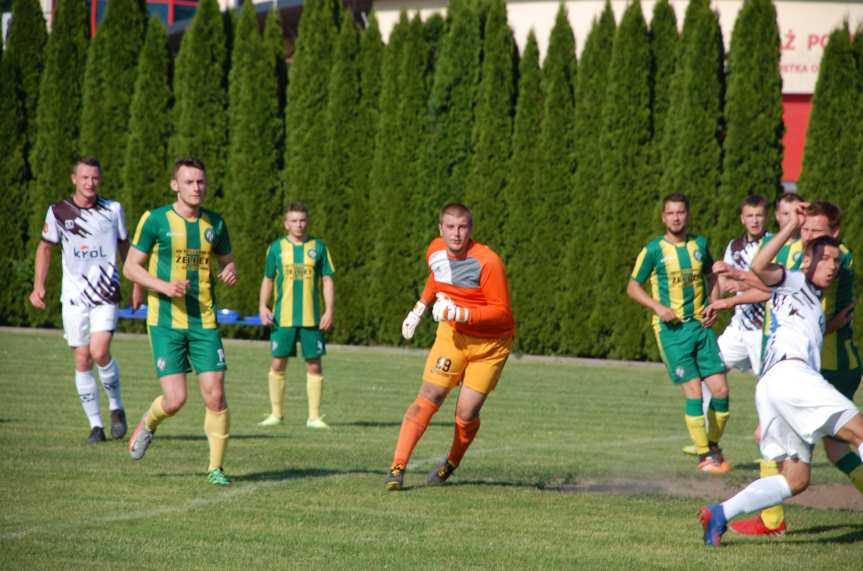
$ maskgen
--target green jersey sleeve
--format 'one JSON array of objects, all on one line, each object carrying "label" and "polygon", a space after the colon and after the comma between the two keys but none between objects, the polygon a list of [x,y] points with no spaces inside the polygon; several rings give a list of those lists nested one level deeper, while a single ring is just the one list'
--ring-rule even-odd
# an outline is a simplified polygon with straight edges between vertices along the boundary
[{"label": "green jersey sleeve", "polygon": [[152,215],[152,211],[147,211],[142,216],[139,222],[132,242],[132,246],[141,251],[148,254],[151,252],[157,240],[158,234],[156,221]]},{"label": "green jersey sleeve", "polygon": [[636,260],[635,266],[631,275],[631,279],[643,284],[648,280],[654,268],[654,261],[647,247],[643,247]]},{"label": "green jersey sleeve", "polygon": [[270,279],[274,279],[276,274],[277,262],[277,255],[275,244],[270,244],[266,254],[264,276]]}]

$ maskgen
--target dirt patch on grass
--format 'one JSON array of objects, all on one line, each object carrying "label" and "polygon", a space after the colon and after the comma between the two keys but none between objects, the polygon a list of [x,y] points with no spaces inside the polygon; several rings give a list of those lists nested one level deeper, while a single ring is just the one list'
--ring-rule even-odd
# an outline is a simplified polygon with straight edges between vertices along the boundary
[{"label": "dirt patch on grass", "polygon": [[[720,478],[682,478],[658,481],[644,480],[623,480],[625,479],[586,481],[545,487],[546,490],[558,491],[570,493],[604,493],[624,495],[643,494],[665,494],[681,497],[694,497],[721,500],[727,499],[744,487]],[[814,484],[802,494],[788,501],[787,503],[817,508],[844,509],[855,511],[863,511],[863,496],[851,484]]]}]

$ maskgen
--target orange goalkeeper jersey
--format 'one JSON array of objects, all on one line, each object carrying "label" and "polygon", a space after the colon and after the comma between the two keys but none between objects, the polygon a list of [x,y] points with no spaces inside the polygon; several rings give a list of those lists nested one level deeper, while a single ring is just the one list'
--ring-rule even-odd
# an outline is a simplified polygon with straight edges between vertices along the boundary
[{"label": "orange goalkeeper jersey", "polygon": [[498,255],[485,245],[472,241],[466,253],[460,257],[451,257],[442,238],[435,238],[428,247],[426,259],[430,272],[421,300],[430,307],[435,301],[435,293],[445,293],[458,306],[471,309],[468,323],[449,322],[458,332],[470,336],[486,338],[508,338],[514,335],[515,328],[508,285],[503,264]]}]

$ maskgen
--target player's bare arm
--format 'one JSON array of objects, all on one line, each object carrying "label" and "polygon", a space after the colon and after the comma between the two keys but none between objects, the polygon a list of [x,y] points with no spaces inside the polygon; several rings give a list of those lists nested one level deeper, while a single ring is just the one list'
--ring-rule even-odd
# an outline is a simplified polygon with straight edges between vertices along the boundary
[{"label": "player's bare arm", "polygon": [[678,320],[672,309],[663,305],[655,300],[646,292],[641,284],[631,278],[627,285],[627,295],[636,302],[652,311],[665,323],[672,323]]},{"label": "player's bare arm", "polygon": [[123,269],[124,276],[135,283],[147,289],[161,293],[169,297],[174,298],[183,296],[190,285],[189,280],[176,280],[169,282],[159,279],[149,273],[145,266],[148,256],[149,255],[135,248],[130,248]]},{"label": "player's bare arm", "polygon": [[753,272],[738,269],[724,262],[720,261],[713,264],[713,273],[725,279],[728,289],[725,291],[746,291],[753,288],[768,292],[770,291]]},{"label": "player's bare arm", "polygon": [[761,289],[751,288],[740,294],[730,297],[717,299],[711,302],[705,309],[705,318],[721,311],[733,309],[737,305],[757,304],[765,302],[770,299],[771,295],[768,291],[764,291]]},{"label": "player's bare arm", "polygon": [[825,335],[832,333],[844,327],[853,321],[854,314],[853,312],[857,302],[858,301],[854,300],[841,310],[825,324]]},{"label": "player's bare arm", "polygon": [[752,272],[766,285],[774,285],[784,278],[784,268],[780,265],[772,263],[772,261],[790,237],[796,235],[805,220],[806,209],[809,204],[805,202],[800,202],[795,205],[795,214],[786,225],[761,248],[753,259],[751,265]]},{"label": "player's bare arm", "polygon": [[273,289],[273,279],[265,276],[262,280],[259,293],[259,313],[262,325],[267,326],[273,325],[273,314],[269,307],[269,303],[272,297]]},{"label": "player's bare arm", "polygon": [[54,245],[42,239],[36,249],[34,265],[34,279],[33,288],[29,298],[31,304],[38,309],[45,309],[45,284],[50,265],[52,252]]},{"label": "player's bare arm", "polygon": [[232,254],[228,254],[217,257],[218,261],[221,270],[217,277],[222,282],[229,286],[234,286],[237,282],[236,264]]},{"label": "player's bare arm", "polygon": [[332,276],[322,276],[322,285],[325,310],[321,317],[319,328],[324,331],[328,331],[332,328],[333,322],[335,302],[335,284]]}]

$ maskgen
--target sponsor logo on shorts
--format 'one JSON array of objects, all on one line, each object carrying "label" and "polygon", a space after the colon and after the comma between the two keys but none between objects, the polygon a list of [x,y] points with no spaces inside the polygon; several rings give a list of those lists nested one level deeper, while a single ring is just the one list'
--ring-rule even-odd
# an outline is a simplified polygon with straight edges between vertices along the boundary
[{"label": "sponsor logo on shorts", "polygon": [[320,353],[322,353],[324,349],[323,344],[321,340],[318,340],[317,343],[317,351]]},{"label": "sponsor logo on shorts", "polygon": [[225,363],[225,353],[223,348],[219,348],[217,351],[218,363],[220,365]]},{"label": "sponsor logo on shorts", "polygon": [[163,357],[159,357],[156,362],[157,369],[160,371],[164,371],[167,365],[166,359]]},{"label": "sponsor logo on shorts", "polygon": [[682,367],[677,367],[675,370],[675,374],[678,379],[683,379],[685,372],[684,368]]},{"label": "sponsor logo on shorts", "polygon": [[204,233],[204,237],[205,239],[208,243],[212,243],[213,241],[214,236],[214,232],[212,228],[207,228]]},{"label": "sponsor logo on shorts", "polygon": [[439,357],[436,361],[436,363],[433,369],[434,374],[435,372],[440,374],[449,372],[452,364],[451,359],[444,357]]},{"label": "sponsor logo on shorts", "polygon": [[276,341],[271,341],[271,349],[274,351],[278,349],[278,342]]}]

